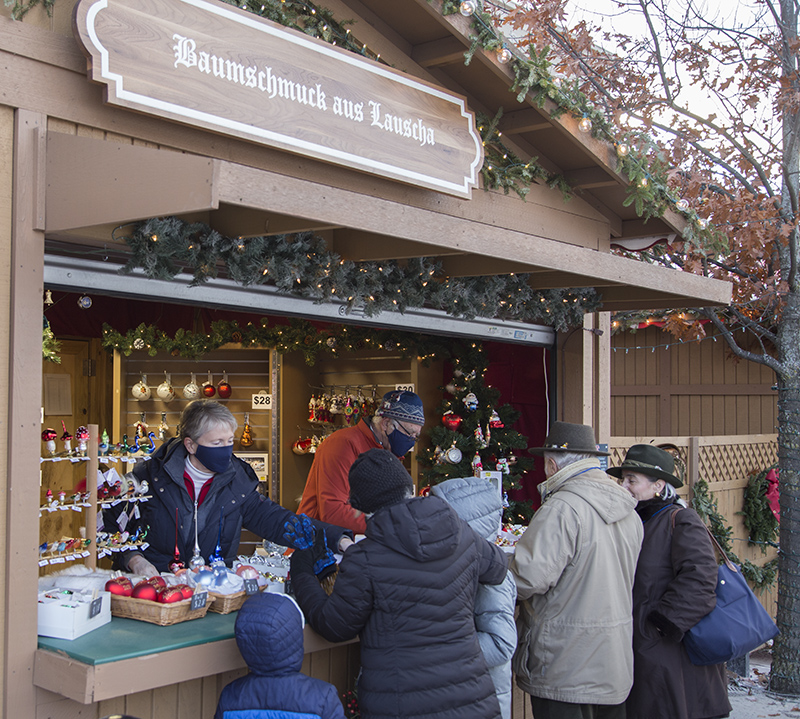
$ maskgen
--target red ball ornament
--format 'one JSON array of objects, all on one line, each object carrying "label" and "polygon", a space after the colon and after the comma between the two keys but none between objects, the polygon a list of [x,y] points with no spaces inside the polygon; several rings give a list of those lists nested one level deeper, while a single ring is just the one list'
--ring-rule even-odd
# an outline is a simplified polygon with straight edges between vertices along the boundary
[{"label": "red ball ornament", "polygon": [[231,386],[228,382],[227,373],[223,371],[223,377],[222,381],[218,384],[217,388],[217,392],[220,398],[225,399],[231,398],[232,390]]},{"label": "red ball ornament", "polygon": [[133,587],[132,596],[134,598],[143,599],[153,601],[157,601],[157,597],[158,593],[156,587],[146,581],[142,581]]},{"label": "red ball ornament", "polygon": [[132,594],[133,586],[130,580],[126,577],[117,577],[107,581],[105,585],[105,590],[117,595],[129,597]]},{"label": "red ball ornament", "polygon": [[216,388],[211,384],[204,383],[202,388],[202,392],[205,397],[209,398],[213,397],[216,393]]},{"label": "red ball ornament", "polygon": [[187,584],[179,584],[174,586],[180,590],[184,599],[191,598],[194,592],[193,588]]},{"label": "red ball ornament", "polygon": [[158,593],[157,601],[161,603],[171,603],[183,601],[184,597],[181,588],[174,586],[161,589]]},{"label": "red ball ornament", "polygon": [[456,431],[460,425],[462,421],[462,417],[456,414],[451,411],[448,411],[443,415],[442,420],[443,423],[446,428],[453,431]]}]

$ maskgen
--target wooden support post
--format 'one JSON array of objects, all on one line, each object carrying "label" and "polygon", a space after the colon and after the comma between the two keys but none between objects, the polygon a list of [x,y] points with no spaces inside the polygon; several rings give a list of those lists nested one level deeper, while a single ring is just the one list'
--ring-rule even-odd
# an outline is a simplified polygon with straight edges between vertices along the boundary
[{"label": "wooden support post", "polygon": [[9,391],[8,431],[6,563],[4,580],[5,618],[2,715],[6,717],[35,717],[35,688],[33,684],[33,662],[37,644],[37,604],[38,582],[37,547],[39,543],[39,526],[36,520],[40,498],[38,489],[39,459],[41,453],[42,317],[44,234],[39,228],[44,204],[43,177],[38,172],[44,152],[45,115],[18,109],[15,114],[11,237],[9,354],[10,358],[8,383]]},{"label": "wooden support post", "polygon": [[689,438],[687,462],[687,475],[686,480],[688,492],[687,500],[689,501],[693,498],[694,488],[699,478],[700,462],[700,442],[699,437],[694,436]]}]

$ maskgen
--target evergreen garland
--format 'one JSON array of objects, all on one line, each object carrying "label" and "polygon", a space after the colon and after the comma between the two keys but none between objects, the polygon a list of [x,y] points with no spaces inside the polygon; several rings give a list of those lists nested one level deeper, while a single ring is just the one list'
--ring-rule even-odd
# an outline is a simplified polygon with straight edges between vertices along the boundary
[{"label": "evergreen garland", "polygon": [[777,579],[778,559],[773,559],[760,566],[753,563],[748,560],[741,561],[731,548],[732,527],[726,524],[725,517],[717,511],[717,501],[709,492],[708,483],[704,480],[700,479],[693,487],[692,507],[709,527],[711,532],[730,560],[735,564],[739,565],[744,578],[751,583],[756,590],[761,591],[773,585]]},{"label": "evergreen garland", "polygon": [[228,343],[239,344],[246,348],[259,348],[272,349],[282,353],[302,352],[307,363],[312,366],[320,353],[337,356],[343,353],[367,349],[388,352],[406,357],[418,357],[425,363],[434,358],[444,359],[466,351],[467,341],[417,333],[410,333],[355,326],[332,326],[321,328],[306,320],[294,319],[287,324],[270,323],[267,317],[241,327],[237,321],[219,320],[212,322],[208,332],[194,332],[180,328],[172,336],[152,325],[142,324],[122,335],[107,323],[103,325],[102,346],[109,351],[117,350],[127,357],[138,350],[154,357],[159,351],[194,360]]},{"label": "evergreen garland", "polygon": [[768,473],[778,466],[775,464],[761,471],[751,474],[744,494],[743,511],[739,512],[747,529],[750,543],[760,545],[762,554],[767,552],[766,546],[778,546],[779,525],[778,521],[773,513],[766,495],[769,485],[767,478]]},{"label": "evergreen garland", "polygon": [[244,286],[266,284],[276,287],[281,293],[320,302],[345,301],[348,311],[359,307],[368,318],[384,312],[403,312],[409,308],[433,307],[461,319],[480,317],[544,324],[560,331],[582,324],[584,313],[596,311],[602,305],[597,293],[593,288],[534,291],[528,283],[528,274],[517,274],[451,278],[443,275],[440,264],[428,258],[412,258],[405,261],[357,262],[345,260],[327,249],[323,240],[309,232],[295,234],[239,238],[224,237],[204,223],[188,223],[176,217],[150,219],[134,226],[131,234],[123,238],[131,250],[130,257],[122,272],[129,273],[140,267],[148,278],[172,281],[181,270],[192,273],[191,285],[200,285],[224,271],[230,279]]},{"label": "evergreen garland", "polygon": [[[452,413],[462,419],[455,430],[443,425],[434,425],[430,431],[431,443],[434,449],[427,449],[417,456],[423,468],[422,476],[431,486],[451,478],[474,476],[473,462],[477,456],[484,471],[498,471],[499,461],[506,466],[502,478],[505,503],[503,522],[515,524],[527,524],[532,514],[531,502],[508,499],[507,491],[523,488],[520,481],[523,474],[533,467],[533,459],[517,456],[518,452],[527,450],[528,439],[512,428],[521,414],[510,405],[499,405],[500,390],[486,385],[483,376],[489,363],[480,344],[472,344],[453,354],[454,378],[444,389],[452,396],[443,400],[439,408],[439,414]],[[447,461],[446,451],[455,448],[460,454],[460,462]],[[465,403],[465,397],[471,393],[475,396],[476,408],[471,410]],[[503,425],[491,427],[493,419]]]}]

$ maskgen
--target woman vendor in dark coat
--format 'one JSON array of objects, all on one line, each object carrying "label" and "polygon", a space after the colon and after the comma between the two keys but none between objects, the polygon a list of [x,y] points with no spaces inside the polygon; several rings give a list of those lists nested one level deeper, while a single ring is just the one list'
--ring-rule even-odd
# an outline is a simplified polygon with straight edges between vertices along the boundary
[{"label": "woman vendor in dark coat", "polygon": [[678,500],[675,490],[683,485],[674,472],[674,457],[656,446],[642,444],[630,447],[620,467],[610,468],[607,473],[622,480],[621,484],[639,501],[636,509],[644,524],[644,539],[636,570],[633,593],[634,637],[634,683],[625,707],[628,719],[709,719],[728,716],[731,709],[727,696],[725,665],[696,666],[691,663],[682,643],[683,634],[713,609],[716,603],[717,563],[713,547],[706,528],[697,513]]},{"label": "woman vendor in dark coat", "polygon": [[[180,420],[180,437],[168,439],[153,455],[150,460],[136,465],[133,480],[140,483],[146,481],[151,498],[148,502],[116,505],[122,510],[108,517],[132,535],[146,530],[146,545],[143,549],[116,553],[115,566],[143,576],[151,576],[170,569],[176,564],[188,565],[202,556],[201,563],[210,563],[210,558],[221,559],[228,565],[237,557],[242,527],[283,546],[308,546],[305,535],[310,529],[311,520],[298,516],[257,492],[258,480],[250,466],[232,454],[237,421],[227,407],[213,400],[196,400],[185,407]],[[326,528],[326,535],[334,550],[340,550],[350,543],[350,532],[338,527],[315,521],[315,525]],[[120,522],[123,512],[127,516]]]},{"label": "woman vendor in dark coat", "polygon": [[500,719],[500,707],[475,630],[474,601],[479,582],[498,585],[507,577],[507,561],[502,551],[470,528],[445,501],[438,497],[414,497],[411,477],[397,458],[388,450],[374,448],[360,455],[349,471],[350,505],[367,515],[366,538],[348,550],[339,567],[332,594],[327,596],[316,576],[314,549],[292,553],[291,576],[297,599],[311,627],[329,641],[345,641],[360,635],[362,672],[358,682],[358,700],[362,719],[414,719]]}]

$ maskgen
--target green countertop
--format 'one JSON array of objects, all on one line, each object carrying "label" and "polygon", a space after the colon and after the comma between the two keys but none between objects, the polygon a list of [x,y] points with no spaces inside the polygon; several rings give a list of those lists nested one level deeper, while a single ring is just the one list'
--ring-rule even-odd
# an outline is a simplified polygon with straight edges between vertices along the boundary
[{"label": "green countertop", "polygon": [[109,623],[73,640],[38,637],[38,648],[63,653],[76,660],[89,665],[96,665],[228,639],[234,638],[234,624],[238,612],[228,614],[208,613],[204,617],[168,626],[162,626],[137,620],[115,617]]}]

